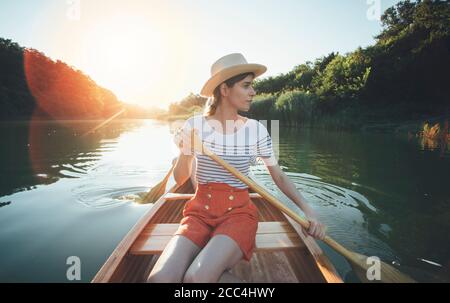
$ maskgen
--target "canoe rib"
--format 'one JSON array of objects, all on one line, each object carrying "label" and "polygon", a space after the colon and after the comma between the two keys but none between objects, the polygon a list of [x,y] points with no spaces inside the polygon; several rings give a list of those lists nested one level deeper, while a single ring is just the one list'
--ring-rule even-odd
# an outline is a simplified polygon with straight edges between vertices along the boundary
[{"label": "canoe rib", "polygon": [[[305,238],[302,233],[300,225],[292,219],[256,194],[251,192],[251,198],[259,210],[261,234],[266,230],[275,227],[265,223],[274,222],[289,229],[289,235],[300,242],[298,248],[283,249],[282,245],[273,248],[273,241],[269,241],[271,248],[266,250],[262,249],[256,250],[250,263],[242,260],[230,271],[245,281],[268,282],[312,282],[339,283],[343,281],[332,264],[312,237]],[[160,253],[170,237],[169,233],[177,227],[182,216],[181,212],[186,201],[192,197],[193,190],[192,185],[189,181],[179,187],[174,186],[170,189],[147,211],[119,244],[91,282],[145,282],[146,278],[159,257]],[[154,252],[151,247],[147,252],[144,247],[148,241],[152,242],[156,237],[166,237]]]}]

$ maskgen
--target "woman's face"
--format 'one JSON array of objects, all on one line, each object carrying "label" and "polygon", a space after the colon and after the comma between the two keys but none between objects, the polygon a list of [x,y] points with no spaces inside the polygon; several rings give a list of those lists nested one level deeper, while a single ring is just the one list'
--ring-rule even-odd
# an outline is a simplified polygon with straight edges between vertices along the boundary
[{"label": "woman's face", "polygon": [[[248,75],[247,77],[240,81],[234,84],[232,88],[227,87],[226,92],[227,90],[227,96],[225,97],[232,106],[236,108],[240,111],[248,111],[253,98],[256,94],[254,89],[252,85],[253,79],[253,75]],[[226,84],[223,85],[226,87]]]}]

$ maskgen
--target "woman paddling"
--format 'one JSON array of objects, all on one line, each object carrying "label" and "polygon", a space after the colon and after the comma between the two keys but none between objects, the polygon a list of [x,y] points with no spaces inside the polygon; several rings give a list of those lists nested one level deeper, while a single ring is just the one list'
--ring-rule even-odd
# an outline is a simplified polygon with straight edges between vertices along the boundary
[{"label": "woman paddling", "polygon": [[274,155],[271,138],[266,128],[261,122],[238,115],[238,111],[248,111],[255,93],[251,82],[257,77],[265,72],[267,68],[259,64],[249,64],[241,53],[233,53],[219,59],[212,65],[211,76],[202,88],[201,95],[208,97],[204,114],[191,117],[177,133],[174,139],[181,149],[173,173],[176,183],[183,184],[193,173],[193,161],[196,161],[195,178],[196,190],[193,198],[186,202],[183,211],[183,218],[178,229],[160,256],[148,278],[149,282],[239,282],[238,278],[228,271],[242,259],[250,261],[253,253],[258,222],[257,208],[250,199],[248,187],[207,156],[193,151],[190,142],[190,131],[194,129],[205,145],[215,153],[244,174],[248,176],[250,164],[254,163],[257,157],[262,159],[279,189],[300,207],[311,224],[307,234],[320,239],[325,236],[325,226],[319,222],[315,213],[293,183],[280,168]]}]

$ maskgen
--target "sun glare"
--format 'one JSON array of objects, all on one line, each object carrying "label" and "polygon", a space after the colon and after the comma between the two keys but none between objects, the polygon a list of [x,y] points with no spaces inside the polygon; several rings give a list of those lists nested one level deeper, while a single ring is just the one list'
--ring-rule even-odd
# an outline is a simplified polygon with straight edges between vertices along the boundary
[{"label": "sun glare", "polygon": [[[165,53],[164,49],[166,45],[164,38],[160,31],[152,25],[150,21],[143,18],[127,18],[121,17],[99,20],[86,32],[83,58],[86,60],[87,72],[97,83],[113,90],[121,101],[132,103],[146,104],[145,97],[151,89],[160,87],[161,75],[164,71]],[[149,104],[156,101],[148,100]]]}]

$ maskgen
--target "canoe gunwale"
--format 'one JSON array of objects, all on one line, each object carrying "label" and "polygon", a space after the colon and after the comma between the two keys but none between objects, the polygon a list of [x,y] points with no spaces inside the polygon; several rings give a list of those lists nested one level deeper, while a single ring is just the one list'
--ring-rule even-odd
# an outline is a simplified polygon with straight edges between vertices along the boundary
[{"label": "canoe gunwale", "polygon": [[[117,246],[97,273],[91,282],[94,283],[106,283],[112,281],[117,270],[130,252],[131,247],[147,226],[166,202],[170,201],[171,204],[176,201],[165,200],[165,195],[171,193],[175,193],[184,187],[191,180],[187,180],[183,185],[179,185],[175,184],[160,197],[149,210],[145,212]],[[301,230],[302,226],[283,212],[279,211],[285,219],[292,227],[298,235],[300,239],[305,245],[305,249],[311,258],[311,264],[322,278],[324,282],[331,283],[343,283],[342,279],[337,272],[334,266],[320,248],[315,240],[311,237],[305,238]],[[255,198],[260,202],[270,204],[262,198]]]},{"label": "canoe gunwale", "polygon": [[154,205],[145,212],[131,229],[125,236],[117,246],[97,273],[90,283],[105,283],[110,282],[116,270],[119,266],[128,253],[130,249],[134,242],[157,212],[163,205],[166,201],[164,198],[165,194],[172,192],[174,192],[182,186],[176,184],[170,188],[154,203]]}]

